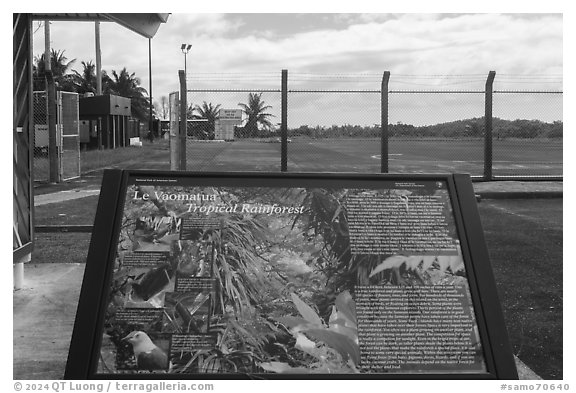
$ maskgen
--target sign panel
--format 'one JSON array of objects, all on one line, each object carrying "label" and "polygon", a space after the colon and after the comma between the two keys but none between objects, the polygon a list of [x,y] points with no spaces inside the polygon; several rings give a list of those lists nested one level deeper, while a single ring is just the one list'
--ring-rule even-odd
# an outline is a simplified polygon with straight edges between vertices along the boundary
[{"label": "sign panel", "polygon": [[[235,378],[257,374],[265,378],[337,376],[344,378],[517,378],[481,234],[470,179],[466,176],[399,176],[239,174],[202,174],[108,171],[105,177],[86,273],[90,280],[84,283],[67,370],[66,378],[181,378],[220,375]],[[84,308],[99,304],[100,314],[93,318]],[[116,229],[108,236],[97,227],[111,224]]]},{"label": "sign panel", "polygon": [[[48,125],[44,124],[34,124],[34,131],[35,147],[38,148],[42,147],[43,148],[48,148],[49,144],[49,130]],[[61,128],[57,124],[56,131],[56,140],[57,146],[61,146]]]},{"label": "sign panel", "polygon": [[218,118],[222,120],[242,120],[242,110],[240,109],[220,109],[218,114]]}]

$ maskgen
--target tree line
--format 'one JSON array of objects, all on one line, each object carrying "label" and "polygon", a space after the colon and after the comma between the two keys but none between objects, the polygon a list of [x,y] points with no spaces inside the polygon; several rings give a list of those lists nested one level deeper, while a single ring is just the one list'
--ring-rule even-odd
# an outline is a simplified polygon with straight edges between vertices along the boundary
[{"label": "tree line", "polygon": [[[457,138],[479,138],[485,135],[484,118],[480,117],[430,125],[418,126],[399,122],[388,126],[389,137],[410,137],[419,138],[434,137]],[[563,138],[563,121],[544,122],[539,120],[529,120],[523,119],[509,120],[493,118],[493,137],[497,139],[516,138]],[[365,126],[345,124],[346,125],[333,125],[329,127],[303,125],[297,128],[288,129],[288,137],[295,137],[302,136],[313,138],[375,138],[381,136],[381,128],[378,123],[371,126]]]},{"label": "tree line", "polygon": [[[484,116],[429,125],[417,126],[400,122],[388,125],[388,137],[424,138],[428,137],[437,138],[482,138],[485,134],[485,127]],[[563,137],[563,122],[559,120],[551,122],[523,119],[509,120],[498,118],[493,118],[492,134],[495,139],[519,138],[525,139],[544,138],[558,139]],[[275,116],[267,112],[273,108],[262,100],[262,94],[250,93],[247,103],[238,103],[243,112],[245,119],[244,127],[236,127],[235,138],[255,138],[280,137],[280,130],[272,125],[270,119]],[[296,128],[288,128],[288,137],[331,138],[379,138],[381,134],[380,124],[375,124],[371,126],[345,124],[343,125],[321,126],[302,125]],[[208,119],[205,123],[189,126],[189,134],[200,139],[213,139],[216,119],[221,106],[204,101],[201,105],[190,105],[187,114],[187,119]]]},{"label": "tree line", "polygon": [[[52,73],[56,89],[62,91],[75,92],[79,94],[92,93],[96,94],[97,85],[96,66],[92,61],[81,61],[82,68],[81,73],[72,68],[77,59],[69,60],[65,55],[65,51],[51,49],[50,61]],[[148,122],[148,113],[150,106],[150,101],[147,90],[141,86],[141,81],[134,72],[130,73],[125,66],[121,71],[112,70],[110,75],[102,69],[102,94],[111,94],[131,98],[131,112],[133,117],[144,122]],[[34,58],[33,71],[33,87],[35,91],[42,91],[46,89],[45,53]]]}]

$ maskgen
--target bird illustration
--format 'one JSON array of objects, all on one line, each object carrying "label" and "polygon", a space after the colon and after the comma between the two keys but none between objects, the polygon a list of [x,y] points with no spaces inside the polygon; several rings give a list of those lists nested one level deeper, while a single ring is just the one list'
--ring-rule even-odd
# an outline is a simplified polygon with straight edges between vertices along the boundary
[{"label": "bird illustration", "polygon": [[133,331],[121,340],[127,340],[132,346],[138,369],[151,371],[154,370],[165,370],[168,366],[168,362],[167,355],[159,347],[155,345],[147,334],[141,331]]}]

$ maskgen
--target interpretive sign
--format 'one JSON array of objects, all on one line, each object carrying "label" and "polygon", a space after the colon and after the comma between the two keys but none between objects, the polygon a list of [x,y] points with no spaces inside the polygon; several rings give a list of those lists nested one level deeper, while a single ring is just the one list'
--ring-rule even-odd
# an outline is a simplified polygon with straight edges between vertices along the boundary
[{"label": "interpretive sign", "polygon": [[243,378],[320,378],[329,374],[331,378],[440,378],[513,379],[517,377],[484,241],[470,179],[467,175],[381,175],[200,173],[195,172],[105,171],[65,378],[215,378]]}]

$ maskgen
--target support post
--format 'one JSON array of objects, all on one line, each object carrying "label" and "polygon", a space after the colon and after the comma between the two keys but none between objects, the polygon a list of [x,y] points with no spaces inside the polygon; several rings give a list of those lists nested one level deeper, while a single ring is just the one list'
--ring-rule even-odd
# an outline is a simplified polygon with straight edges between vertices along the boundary
[{"label": "support post", "polygon": [[493,84],[496,73],[495,71],[490,71],[487,78],[485,88],[485,113],[484,118],[485,128],[484,155],[484,180],[489,181],[493,179],[492,168],[493,161],[492,130],[492,125],[493,93]]},{"label": "support post", "polygon": [[56,113],[56,90],[51,67],[50,26],[50,21],[46,19],[44,23],[45,41],[45,50],[44,54],[46,83],[46,88],[48,111],[47,115],[48,137],[49,174],[49,180],[51,183],[55,183],[59,182],[58,149],[57,142]]},{"label": "support post", "polygon": [[111,124],[112,122],[112,148],[115,149],[116,149],[117,136],[116,121],[116,115],[112,115]]},{"label": "support post", "polygon": [[180,161],[179,170],[186,170],[186,150],[187,128],[187,94],[186,75],[184,70],[179,70],[180,94],[180,125],[179,129],[180,133],[179,138],[179,149]]},{"label": "support post", "polygon": [[288,70],[284,69],[283,68],[281,76],[281,171],[286,173],[287,169],[287,156],[288,152],[287,145],[288,141],[287,134],[287,117],[288,107],[287,109],[288,101]]},{"label": "support post", "polygon": [[153,115],[153,106],[152,83],[152,63],[151,58],[152,54],[151,43],[151,38],[149,38],[149,92],[149,96],[150,100],[149,105],[149,131],[151,132],[152,138],[158,136],[154,134]]},{"label": "support post", "polygon": [[24,284],[24,263],[20,262],[13,264],[13,286],[14,290],[18,290],[23,288]]},{"label": "support post", "polygon": [[388,113],[389,107],[388,96],[390,73],[390,71],[385,71],[383,75],[381,86],[381,173],[389,173],[389,167],[388,163],[389,159],[389,148],[388,143],[389,139],[388,118]]},{"label": "support post", "polygon": [[14,285],[13,286],[14,290],[18,290],[23,288],[25,283],[24,281],[25,279],[24,264],[30,262],[31,262],[31,252],[22,257],[13,264],[13,281]]},{"label": "support post", "polygon": [[97,122],[97,126],[96,124],[97,130],[97,136],[98,150],[102,150],[103,148],[103,132],[102,121],[101,117],[98,117]]},{"label": "support post", "polygon": [[100,21],[95,21],[95,35],[96,69],[96,80],[97,84],[96,89],[96,95],[102,95],[102,83],[101,60],[101,55],[100,32]]},{"label": "support post", "polygon": [[108,149],[110,149],[112,145],[111,142],[111,130],[110,119],[110,115],[106,115],[106,144],[105,148]]},{"label": "support post", "polygon": [[51,41],[50,32],[50,21],[45,19],[44,24],[44,36],[45,40],[44,53],[45,71],[51,71],[51,52],[50,39]]}]

